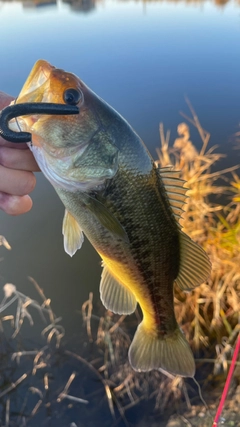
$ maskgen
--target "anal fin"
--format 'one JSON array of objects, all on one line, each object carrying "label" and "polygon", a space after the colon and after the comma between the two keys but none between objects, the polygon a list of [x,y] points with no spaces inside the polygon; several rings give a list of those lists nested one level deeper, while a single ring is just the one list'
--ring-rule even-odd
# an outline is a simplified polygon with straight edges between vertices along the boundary
[{"label": "anal fin", "polygon": [[100,286],[100,297],[102,302],[105,307],[114,313],[119,314],[130,314],[134,312],[136,308],[137,302],[135,296],[124,286],[117,281],[109,270],[105,264],[102,272]]},{"label": "anal fin", "polygon": [[64,246],[65,252],[69,254],[71,256],[73,256],[77,250],[81,248],[84,238],[84,236],[80,226],[75,218],[71,215],[67,209],[65,211],[62,228],[62,233],[64,237]]}]

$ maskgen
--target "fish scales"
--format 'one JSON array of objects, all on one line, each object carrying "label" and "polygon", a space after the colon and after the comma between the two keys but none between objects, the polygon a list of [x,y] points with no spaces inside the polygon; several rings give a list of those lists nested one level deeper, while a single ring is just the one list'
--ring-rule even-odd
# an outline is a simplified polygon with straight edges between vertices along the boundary
[{"label": "fish scales", "polygon": [[[116,248],[116,240],[110,243],[111,239],[103,226],[102,230],[98,221],[94,230],[88,229],[90,224],[88,210],[84,221],[82,217],[83,209],[79,209],[79,201],[81,197],[81,192],[76,198],[76,216],[81,217],[80,221],[87,237],[101,254],[102,258],[123,263],[130,272],[132,278],[130,288],[135,287],[136,300],[146,299],[145,294],[148,294],[148,305],[152,305],[158,334],[164,334],[176,324],[173,307],[173,286],[174,280],[177,276],[179,267],[179,246],[176,222],[172,217],[172,212],[163,187],[157,175],[156,167],[144,149],[141,158],[138,153],[142,150],[142,142],[128,124],[122,120],[120,128],[114,125],[115,113],[111,111],[111,123],[108,129],[119,150],[119,169],[115,177],[108,181],[102,190],[96,193],[90,192],[91,196],[104,203],[107,208],[120,222],[130,240],[125,245],[121,240]],[[161,236],[162,244],[160,248],[157,236]],[[143,174],[143,163],[148,172]],[[134,139],[134,145],[128,142]],[[142,161],[139,168],[139,157]],[[127,144],[122,136],[126,138]],[[128,164],[132,165],[131,170]],[[69,195],[64,199],[69,199]]]},{"label": "fish scales", "polygon": [[42,116],[38,118],[25,117],[19,118],[20,129],[32,132],[32,142],[29,146],[41,169],[54,187],[65,207],[63,225],[64,245],[66,252],[72,256],[83,244],[83,232],[103,259],[103,269],[100,284],[100,296],[103,303],[107,308],[118,314],[129,314],[134,311],[138,302],[142,310],[143,318],[137,329],[129,350],[129,362],[136,371],[148,371],[152,369],[158,369],[182,376],[194,376],[195,368],[194,359],[188,343],[177,323],[174,312],[173,289],[175,281],[184,291],[189,291],[206,280],[210,272],[210,262],[205,252],[182,231],[178,222],[185,196],[185,191],[178,173],[169,168],[158,169],[141,139],[126,121],[113,109],[94,93],[76,76],[53,67],[45,61],[41,60],[35,64],[16,102],[36,101],[62,103],[68,103],[79,106],[80,112],[79,116],[66,117]]},{"label": "fish scales", "polygon": [[[138,176],[133,180],[126,173],[122,179],[117,175],[108,185],[103,196],[107,201],[111,200],[107,207],[118,217],[129,238],[130,252],[133,259],[131,263],[138,271],[141,277],[141,289],[146,289],[152,304],[155,315],[155,319],[159,334],[166,333],[167,323],[166,325],[167,318],[170,324],[175,324],[175,320],[173,308],[173,284],[179,269],[179,244],[176,224],[168,220],[172,214],[171,209],[164,193],[160,187],[156,178],[154,189],[147,183],[154,180],[155,170],[153,166],[152,176],[141,176],[140,171]],[[161,236],[163,244],[159,249],[159,242],[157,236]]]},{"label": "fish scales", "polygon": [[[108,183],[103,195],[103,199],[112,201],[108,204],[109,210],[114,209],[113,214],[118,217],[129,238],[130,250],[134,260],[134,267],[140,272],[142,288],[146,288],[152,304],[159,335],[167,332],[167,320],[170,325],[169,329],[176,324],[173,308],[173,283],[178,274],[179,266],[179,246],[178,231],[164,187],[159,178],[155,166],[146,150],[139,157],[139,152],[142,148],[142,141],[137,136],[134,146],[134,153],[132,149],[133,144],[126,143],[120,134],[130,133],[129,139],[133,139],[132,130],[126,122],[122,122],[121,129],[116,131],[120,136],[115,138],[119,143],[119,173]],[[151,163],[148,167],[149,173],[142,174],[143,164],[139,165],[139,158],[143,159],[146,156],[146,164]],[[161,236],[161,248],[157,236]],[[127,155],[123,154],[127,151]]]}]

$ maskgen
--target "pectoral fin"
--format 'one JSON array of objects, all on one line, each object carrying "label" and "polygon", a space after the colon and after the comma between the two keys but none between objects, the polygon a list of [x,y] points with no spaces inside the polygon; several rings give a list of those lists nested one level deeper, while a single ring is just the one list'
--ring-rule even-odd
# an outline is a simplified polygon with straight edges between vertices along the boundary
[{"label": "pectoral fin", "polygon": [[67,253],[71,256],[73,256],[77,250],[81,248],[84,238],[83,232],[82,231],[77,221],[76,220],[66,209],[63,221],[62,229],[62,233],[64,237],[64,248],[66,252]]},{"label": "pectoral fin", "polygon": [[97,219],[102,225],[105,228],[113,234],[118,235],[116,236],[121,237],[124,241],[128,242],[128,237],[124,229],[118,220],[113,215],[101,202],[94,198],[87,195],[84,201],[84,202],[87,208],[95,215]]},{"label": "pectoral fin", "polygon": [[180,268],[179,273],[177,277],[176,282],[181,289],[185,291],[189,291],[206,281],[210,274],[211,270],[211,263],[205,251],[198,244],[191,240],[191,238],[184,233],[180,231]]},{"label": "pectoral fin", "polygon": [[134,294],[126,288],[117,281],[113,276],[106,265],[105,265],[102,273],[100,285],[100,294],[101,300],[104,306],[108,309],[117,314],[130,314],[134,312],[136,308],[137,303]]}]

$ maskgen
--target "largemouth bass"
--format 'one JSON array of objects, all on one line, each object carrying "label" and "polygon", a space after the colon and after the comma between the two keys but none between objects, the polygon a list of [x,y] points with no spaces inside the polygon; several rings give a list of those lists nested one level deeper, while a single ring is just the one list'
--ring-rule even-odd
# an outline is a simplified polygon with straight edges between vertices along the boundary
[{"label": "largemouth bass", "polygon": [[129,314],[135,311],[138,302],[143,314],[143,319],[137,329],[129,350],[129,362],[136,371],[146,371],[158,369],[186,377],[195,375],[195,365],[193,355],[188,343],[177,323],[174,312],[173,293],[174,281],[183,291],[189,291],[204,282],[210,274],[210,262],[204,250],[181,231],[179,223],[186,192],[179,172],[173,171],[171,167],[158,168],[140,138],[126,121],[112,108],[89,89],[77,76],[54,67],[45,61],[39,60],[33,68],[20,93],[16,102],[49,102],[76,105],[81,109],[78,116],[56,116],[38,115],[21,117],[17,120],[21,130],[32,133],[32,142],[29,146],[41,170],[54,187],[66,208],[63,223],[64,248],[71,256],[82,246],[84,233],[104,261],[100,285],[100,296],[105,307],[115,313]]}]

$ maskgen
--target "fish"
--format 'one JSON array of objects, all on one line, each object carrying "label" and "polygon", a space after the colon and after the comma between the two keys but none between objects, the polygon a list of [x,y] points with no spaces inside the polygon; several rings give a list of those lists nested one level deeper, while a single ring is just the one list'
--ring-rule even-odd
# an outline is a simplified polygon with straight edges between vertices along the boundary
[{"label": "fish", "polygon": [[174,284],[178,285],[181,290],[188,292],[207,280],[211,270],[211,263],[205,251],[187,235],[183,232],[179,223],[185,201],[187,189],[179,171],[175,171],[172,166],[158,167],[141,139],[124,118],[98,96],[75,75],[53,66],[45,60],[38,60],[34,65],[15,103],[36,102],[49,102],[79,106],[79,114],[70,116],[31,115],[18,117],[18,130],[31,132],[32,138],[29,147],[43,173],[53,186],[65,207],[62,230],[65,251],[72,256],[81,248],[85,235],[101,257],[103,268],[100,281],[100,298],[105,308],[119,315],[127,315],[134,312],[138,303],[142,312],[142,321],[138,326],[128,351],[130,365],[135,370],[141,372],[157,370],[184,377],[193,377],[195,373],[195,362],[191,348],[177,322],[174,310]]}]

